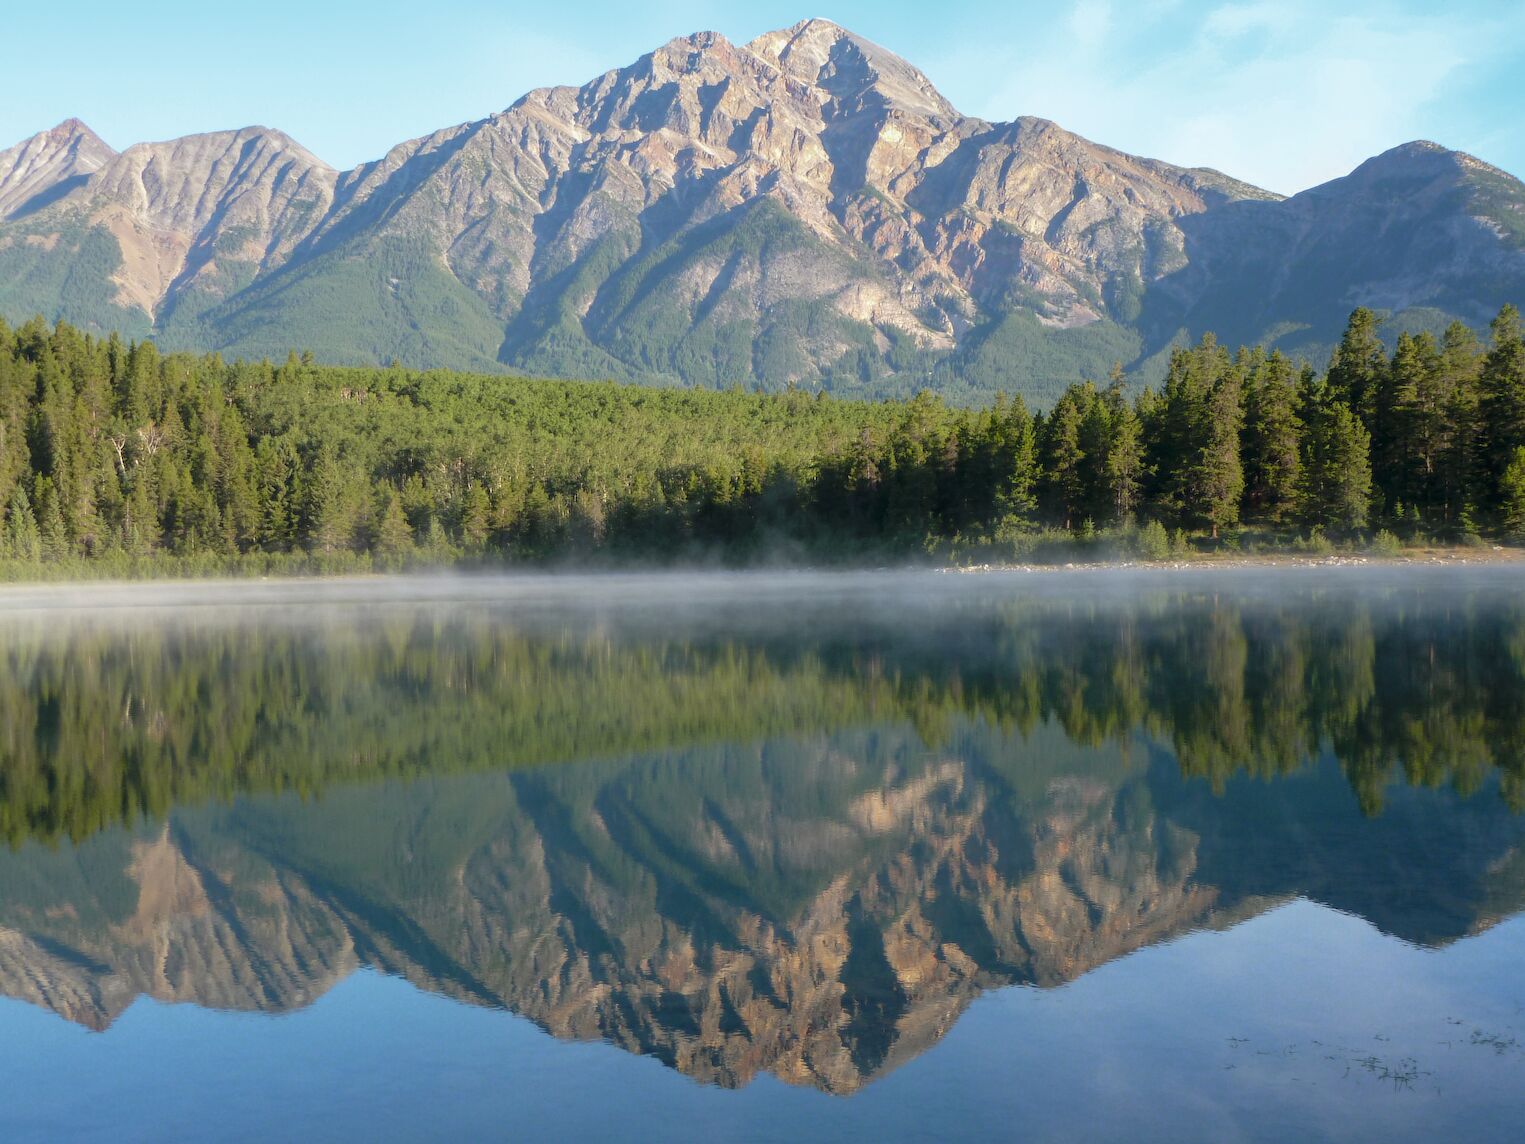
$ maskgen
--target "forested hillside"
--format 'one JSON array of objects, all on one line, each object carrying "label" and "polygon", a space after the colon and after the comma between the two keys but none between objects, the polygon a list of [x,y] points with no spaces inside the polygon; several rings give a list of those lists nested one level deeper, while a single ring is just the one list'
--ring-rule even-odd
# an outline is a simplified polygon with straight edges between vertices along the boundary
[{"label": "forested hillside", "polygon": [[1198,544],[1287,543],[1388,531],[1383,541],[1518,536],[1525,527],[1525,343],[1517,310],[1505,308],[1486,341],[1457,323],[1441,337],[1404,334],[1387,355],[1373,314],[1358,309],[1324,375],[1255,348],[1232,352],[1209,337],[1172,355],[1164,387],[1129,398],[1121,381],[1073,384],[1046,415],[1030,414],[1019,398],[980,410],[954,409],[932,396],[865,404],[817,395],[687,391],[404,370],[320,367],[293,355],[279,367],[176,354],[35,320],[14,331],[0,323],[0,552],[11,576],[93,564],[109,570],[398,566],[488,560],[876,559],[909,555],[1022,557],[1047,544],[1116,544],[1149,557]]}]

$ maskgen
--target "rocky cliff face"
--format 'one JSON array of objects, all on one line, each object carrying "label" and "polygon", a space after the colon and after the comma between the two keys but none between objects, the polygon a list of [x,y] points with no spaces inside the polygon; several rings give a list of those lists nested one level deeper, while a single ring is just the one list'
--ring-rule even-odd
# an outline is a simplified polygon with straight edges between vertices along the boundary
[{"label": "rocky cliff face", "polygon": [[220,299],[248,285],[257,276],[280,267],[331,207],[337,174],[283,134],[259,127],[199,135],[163,143],[137,144],[112,159],[91,182],[85,207],[90,224],[104,226],[117,241],[123,258],[112,279],[123,305],[134,305],[157,317],[192,300]]},{"label": "rocky cliff face", "polygon": [[117,154],[78,119],[70,119],[0,153],[0,219],[33,212],[81,185],[113,159]]},{"label": "rocky cliff face", "polygon": [[1480,298],[1520,298],[1525,260],[1525,196],[1517,179],[1474,158],[1425,141],[1399,146],[1362,164],[1351,174],[1278,203],[1242,201],[1185,223],[1185,257],[1179,272],[1164,279],[1150,300],[1152,318],[1163,326],[1219,329],[1232,336],[1284,323],[1317,330],[1327,314],[1363,306],[1403,316],[1438,310],[1481,324],[1488,316]]},{"label": "rocky cliff face", "polygon": [[[171,344],[270,354],[304,343],[337,360],[383,359],[706,384],[807,382],[878,391],[936,381],[976,388],[1025,380],[1030,393],[1156,349],[1185,328],[1220,319],[1257,334],[1290,323],[1324,338],[1355,304],[1439,310],[1476,320],[1525,284],[1525,186],[1463,155],[1412,145],[1288,202],[1223,175],[1123,154],[1033,118],[999,125],[960,115],[911,64],[831,23],[814,19],[739,46],[712,32],[683,38],[581,87],[532,91],[501,114],[400,145],[381,160],[338,175],[280,134],[257,128],[131,148],[116,158],[75,125],[74,161],[34,140],[0,156],[0,268],[21,284],[0,291],[0,309],[23,318],[28,307],[106,324],[127,314]],[[98,276],[115,253],[109,305],[58,270],[61,262]]]}]

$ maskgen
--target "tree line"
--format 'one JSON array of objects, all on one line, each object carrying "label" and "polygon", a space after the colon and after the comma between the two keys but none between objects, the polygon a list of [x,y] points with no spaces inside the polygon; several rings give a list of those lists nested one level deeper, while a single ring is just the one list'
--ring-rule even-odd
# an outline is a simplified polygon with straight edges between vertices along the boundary
[{"label": "tree line", "polygon": [[389,567],[468,560],[588,557],[671,559],[713,554],[737,560],[1030,551],[1036,538],[1081,543],[1109,529],[1152,557],[1188,540],[1231,544],[1247,532],[1277,543],[1316,535],[1448,540],[1525,534],[1525,343],[1518,311],[1505,307],[1485,340],[1458,322],[1441,335],[1402,333],[1389,354],[1373,313],[1357,309],[1324,372],[1255,347],[1232,352],[1210,336],[1172,351],[1164,384],[1132,396],[1122,376],[1071,385],[1046,413],[1030,413],[1019,396],[981,409],[954,409],[927,393],[903,401],[851,402],[799,391],[770,395],[490,377],[449,372],[325,367],[293,354],[280,366],[177,354],[36,319],[16,329],[0,325],[0,561],[14,575],[50,565],[255,562]]}]

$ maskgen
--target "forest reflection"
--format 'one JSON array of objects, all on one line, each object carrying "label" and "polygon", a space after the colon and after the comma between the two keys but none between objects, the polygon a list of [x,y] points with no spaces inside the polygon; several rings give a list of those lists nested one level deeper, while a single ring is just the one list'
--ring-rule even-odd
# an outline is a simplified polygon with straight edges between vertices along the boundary
[{"label": "forest reflection", "polygon": [[1428,583],[1414,588],[1351,586],[1274,592],[961,593],[940,601],[874,599],[719,601],[710,606],[529,612],[489,600],[318,610],[267,609],[234,617],[208,608],[186,613],[32,612],[0,618],[0,828],[13,846],[28,838],[83,838],[107,825],[159,818],[178,803],[392,777],[508,768],[907,723],[934,751],[971,720],[1020,737],[1051,721],[1077,746],[1147,744],[1171,753],[1182,773],[1220,785],[1232,775],[1285,776],[1330,751],[1368,814],[1380,813],[1388,784],[1451,785],[1468,794],[1497,774],[1500,795],[1513,810],[1525,809],[1525,597],[1515,591]]}]

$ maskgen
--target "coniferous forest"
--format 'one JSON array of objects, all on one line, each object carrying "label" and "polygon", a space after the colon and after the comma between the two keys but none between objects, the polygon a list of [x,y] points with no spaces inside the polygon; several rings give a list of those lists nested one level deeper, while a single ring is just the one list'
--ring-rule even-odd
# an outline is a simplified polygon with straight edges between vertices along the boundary
[{"label": "coniferous forest", "polygon": [[770,395],[318,365],[293,353],[282,366],[172,354],[36,319],[14,330],[0,321],[0,566],[11,578],[95,569],[108,573],[370,569],[471,562],[731,560],[1018,559],[1084,552],[1157,558],[1193,550],[1246,549],[1518,539],[1525,531],[1525,340],[1518,311],[1506,306],[1485,337],[1457,323],[1440,336],[1403,333],[1389,353],[1374,313],[1356,310],[1325,372],[1255,348],[1232,351],[1211,337],[1173,352],[1162,387],[1131,393],[1123,378],[1073,384],[1042,414],[1005,398],[984,409],[952,408],[928,393],[904,401],[850,402],[797,390]]}]

